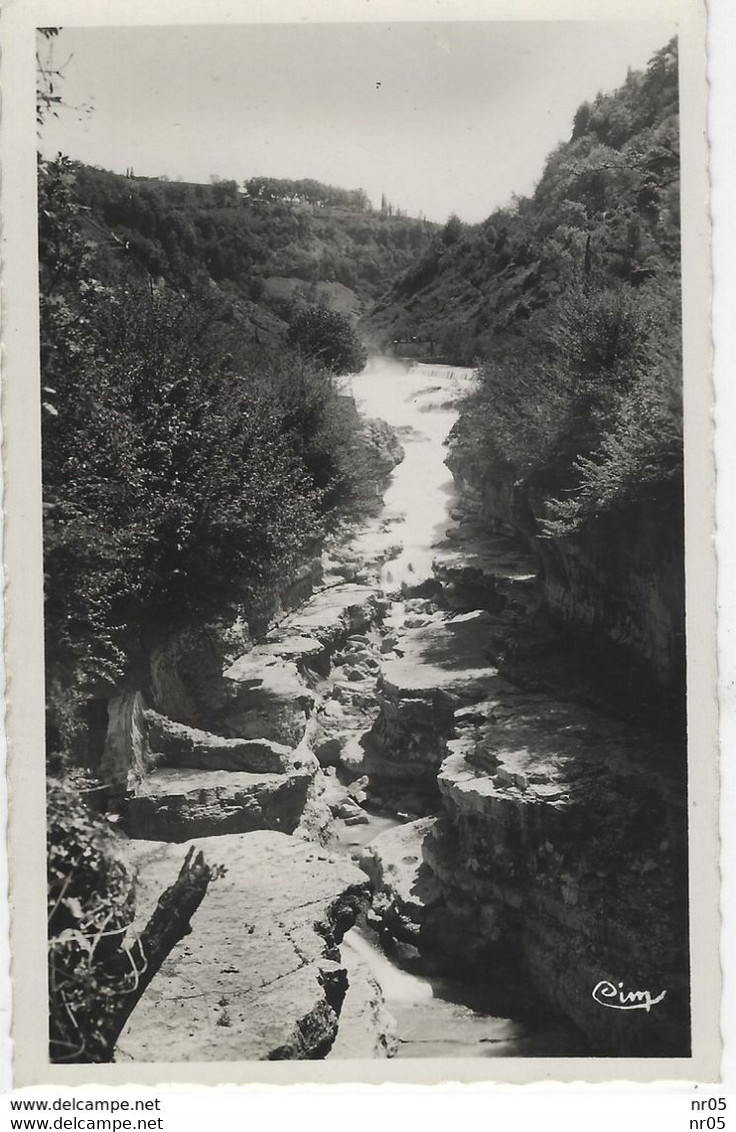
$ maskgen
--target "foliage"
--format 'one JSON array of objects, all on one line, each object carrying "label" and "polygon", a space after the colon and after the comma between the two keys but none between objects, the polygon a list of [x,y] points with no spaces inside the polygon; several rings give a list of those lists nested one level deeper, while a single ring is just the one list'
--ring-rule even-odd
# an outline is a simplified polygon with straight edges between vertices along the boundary
[{"label": "foliage", "polygon": [[247,196],[262,201],[294,203],[298,202],[311,204],[321,207],[338,206],[360,212],[371,208],[367,195],[363,189],[347,190],[322,183],[312,179],[289,180],[266,177],[253,177],[245,182],[244,187]]},{"label": "foliage", "polygon": [[637,366],[626,386],[614,391],[610,408],[602,422],[596,444],[590,455],[578,452],[572,464],[577,483],[565,497],[550,500],[543,528],[548,535],[566,535],[579,528],[583,522],[615,506],[619,508],[657,493],[672,483],[679,488],[682,470],[682,421],[681,360],[678,337],[674,337],[665,342],[659,357],[649,356],[644,364]]},{"label": "foliage", "polygon": [[480,383],[458,426],[487,467],[500,470],[543,507],[542,533],[568,535],[602,513],[677,487],[682,463],[680,324],[679,174],[677,48],[674,41],[656,53],[644,74],[630,73],[622,89],[583,105],[575,116],[571,138],[551,153],[533,196],[497,211],[473,228],[451,220],[365,321],[367,331],[380,341],[417,338],[435,342],[437,353],[458,364],[479,360]]},{"label": "foliage", "polygon": [[81,208],[77,220],[80,233],[94,252],[96,273],[107,282],[133,277],[161,279],[177,289],[188,289],[194,279],[212,286],[239,303],[251,326],[277,337],[281,315],[277,290],[268,285],[273,280],[287,280],[306,285],[342,285],[354,291],[353,303],[365,303],[380,294],[430,239],[434,227],[425,221],[372,212],[362,190],[344,190],[310,180],[290,181],[262,177],[249,179],[241,192],[236,182],[216,179],[208,185],[116,174],[74,163],[74,197]]},{"label": "foliage", "polygon": [[291,320],[287,337],[288,343],[306,357],[324,366],[329,372],[339,375],[360,372],[366,364],[367,354],[348,319],[339,313],[319,307],[308,307],[297,310]]},{"label": "foliage", "polygon": [[48,938],[50,1057],[55,1063],[106,1060],[108,1051],[104,1033],[109,1017],[118,1014],[121,999],[134,987],[139,975],[134,948],[130,953],[123,951],[123,941],[134,917],[134,877],[116,845],[116,838],[109,824],[91,811],[81,795],[87,785],[79,776],[64,782],[49,780],[47,800],[48,850]]},{"label": "foliage", "polygon": [[47,679],[51,751],[70,751],[83,721],[83,706],[90,696],[104,696],[145,659],[146,643],[160,625],[216,614],[232,603],[247,611],[270,586],[288,574],[308,546],[319,537],[335,508],[354,505],[353,441],[329,367],[334,370],[361,364],[360,347],[348,321],[330,312],[319,312],[318,324],[330,332],[317,352],[323,364],[282,348],[252,346],[237,303],[226,302],[216,290],[194,286],[186,296],[161,285],[103,283],[95,273],[99,260],[79,229],[74,165],[62,157],[43,166],[39,194],[42,356],[44,391],[43,448]]}]

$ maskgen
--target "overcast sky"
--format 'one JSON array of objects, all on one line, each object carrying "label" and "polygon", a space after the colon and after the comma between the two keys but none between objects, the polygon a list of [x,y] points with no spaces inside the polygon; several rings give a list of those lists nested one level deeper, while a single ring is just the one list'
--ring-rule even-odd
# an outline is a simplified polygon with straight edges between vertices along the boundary
[{"label": "overcast sky", "polygon": [[623,83],[629,66],[638,69],[676,32],[673,25],[661,23],[485,23],[448,23],[232,25],[216,27],[64,29],[54,45],[54,62],[65,67],[61,90],[68,107],[44,126],[41,148],[113,170],[207,182],[211,175],[241,181],[253,175],[317,179],[348,188],[363,187],[376,205],[383,194],[406,211],[443,222],[452,211],[467,221],[479,221],[514,194],[528,194],[540,176],[546,154],[569,134],[575,109],[583,101]]}]

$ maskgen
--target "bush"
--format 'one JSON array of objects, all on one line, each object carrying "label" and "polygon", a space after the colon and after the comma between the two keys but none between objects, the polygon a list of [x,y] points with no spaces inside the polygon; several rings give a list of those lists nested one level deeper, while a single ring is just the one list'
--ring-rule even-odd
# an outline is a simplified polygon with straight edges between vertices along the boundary
[{"label": "bush", "polygon": [[585,521],[613,508],[620,508],[649,497],[655,497],[664,485],[677,481],[682,471],[682,409],[680,392],[681,372],[679,362],[672,359],[662,361],[639,374],[633,385],[619,399],[609,425],[604,429],[597,450],[591,457],[579,456],[573,463],[578,482],[567,498],[549,500],[548,516],[542,523],[543,532],[550,536],[566,536],[579,529]]},{"label": "bush", "polygon": [[121,967],[114,959],[123,957],[123,939],[134,917],[134,877],[117,848],[115,835],[106,821],[92,813],[79,794],[87,784],[80,777],[63,783],[49,780],[47,798],[48,854],[48,975],[50,1034],[50,1061],[60,1063],[108,1060],[109,1052],[106,1031],[112,1018],[118,1016],[121,1000],[134,988],[138,975],[133,957]]},{"label": "bush", "polygon": [[593,277],[587,283],[568,286],[558,299],[531,318],[527,335],[495,344],[494,356],[479,367],[480,382],[464,413],[464,430],[491,465],[499,466],[515,481],[534,482],[534,493],[546,498],[547,514],[541,528],[546,535],[572,534],[589,517],[647,496],[659,486],[677,476],[682,460],[681,368],[679,326],[679,290],[676,278],[671,276],[638,287]]},{"label": "bush", "polygon": [[291,360],[242,362],[223,356],[223,346],[232,344],[221,319],[204,305],[165,294],[129,294],[98,297],[87,306],[84,331],[75,323],[73,341],[57,327],[47,371],[51,401],[44,420],[45,556],[48,684],[60,713],[66,688],[80,699],[115,686],[142,635],[161,621],[173,623],[219,611],[232,602],[244,605],[276,577],[285,575],[322,529],[322,517],[338,480],[340,434],[330,435],[331,390],[328,377]]},{"label": "bush", "polygon": [[360,372],[366,364],[367,354],[347,317],[325,308],[312,306],[297,310],[291,320],[286,341],[307,358],[318,363],[335,375]]}]

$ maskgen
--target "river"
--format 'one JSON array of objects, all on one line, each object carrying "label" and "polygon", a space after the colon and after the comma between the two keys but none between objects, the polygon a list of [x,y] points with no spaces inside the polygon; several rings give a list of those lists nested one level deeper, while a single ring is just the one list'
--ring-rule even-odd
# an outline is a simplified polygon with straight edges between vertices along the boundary
[{"label": "river", "polygon": [[355,538],[354,546],[368,561],[398,546],[399,551],[383,568],[381,580],[387,591],[397,591],[403,582],[415,583],[431,576],[434,544],[445,534],[455,493],[452,476],[445,464],[447,438],[459,415],[458,401],[474,384],[474,372],[469,369],[439,365],[415,364],[409,368],[396,361],[375,358],[363,373],[350,378],[351,391],[363,416],[382,418],[394,429],[404,448],[405,458],[394,471],[384,498],[382,513]]},{"label": "river", "polygon": [[[454,522],[452,512],[457,496],[452,477],[445,464],[447,438],[459,415],[459,402],[475,381],[472,369],[426,364],[405,365],[386,359],[374,359],[362,374],[348,378],[349,387],[363,416],[383,418],[395,430],[404,448],[405,458],[394,470],[379,514],[354,535],[353,552],[365,562],[381,560],[380,584],[392,602],[385,621],[400,634],[405,603],[398,597],[402,584],[415,585],[432,577],[432,564],[438,545]],[[561,1056],[574,1053],[574,1039],[564,1022],[503,1017],[494,1013],[487,989],[476,988],[452,979],[429,977],[402,968],[394,957],[385,953],[369,928],[357,926],[347,934],[341,946],[348,966],[361,962],[381,988],[387,1008],[397,1022],[398,1057],[462,1057]],[[372,814],[368,824],[345,829],[336,847],[355,857],[372,838],[401,821],[399,817]]]}]

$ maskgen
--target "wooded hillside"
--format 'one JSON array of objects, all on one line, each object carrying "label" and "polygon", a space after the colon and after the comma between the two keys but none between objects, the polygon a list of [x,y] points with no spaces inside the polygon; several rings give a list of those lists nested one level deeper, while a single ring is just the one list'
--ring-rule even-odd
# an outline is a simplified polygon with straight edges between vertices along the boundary
[{"label": "wooded hillside", "polygon": [[550,535],[571,533],[589,518],[637,499],[654,497],[665,484],[679,482],[681,470],[681,388],[678,105],[677,49],[675,40],[654,55],[645,73],[630,72],[622,88],[578,108],[570,138],[551,153],[534,194],[490,215],[482,224],[467,227],[453,217],[363,322],[364,333],[386,347],[395,339],[421,338],[436,343],[436,352],[457,363],[480,363],[482,386],[458,427],[486,467],[494,466],[498,477],[525,484],[547,503],[542,528]]},{"label": "wooded hillside", "polygon": [[107,279],[152,277],[180,290],[213,283],[231,300],[235,300],[261,337],[279,335],[295,301],[320,302],[343,313],[358,314],[382,293],[429,242],[436,225],[404,216],[385,204],[380,211],[372,209],[363,190],[346,190],[311,180],[291,181],[263,177],[251,179],[241,186],[232,180],[195,184],[117,174],[71,162],[68,166],[70,189],[80,209],[80,229],[94,252],[98,272]]},{"label": "wooded hillside", "polygon": [[679,273],[679,163],[677,49],[674,41],[654,56],[646,72],[630,72],[622,89],[579,106],[569,138],[550,154],[534,194],[495,211],[479,225],[466,225],[453,216],[365,318],[364,329],[381,345],[415,336],[436,342],[439,351],[467,364],[494,352],[502,335],[527,335],[530,322],[573,284],[592,279],[638,287],[651,280]]}]

